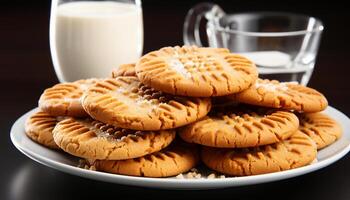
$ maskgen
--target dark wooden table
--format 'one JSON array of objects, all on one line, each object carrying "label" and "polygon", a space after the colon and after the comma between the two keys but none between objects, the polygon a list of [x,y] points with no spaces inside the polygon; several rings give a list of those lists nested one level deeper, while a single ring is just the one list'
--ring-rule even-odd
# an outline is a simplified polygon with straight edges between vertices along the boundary
[{"label": "dark wooden table", "polygon": [[[12,123],[25,112],[37,106],[38,97],[44,89],[58,82],[53,70],[50,56],[48,38],[49,2],[37,0],[35,5],[31,5],[27,2],[15,1],[0,4],[0,83],[1,87],[0,104],[0,156],[1,160],[0,169],[0,199],[73,199],[113,197],[117,199],[131,198],[138,196],[152,198],[157,197],[169,199],[190,198],[220,198],[240,199],[269,198],[273,197],[281,199],[350,199],[350,160],[348,156],[328,167],[313,173],[290,179],[266,184],[217,190],[197,191],[173,191],[139,188],[94,181],[66,174],[41,165],[31,160],[17,151],[11,143],[9,134]],[[349,37],[350,33],[349,24],[349,11],[339,2],[313,4],[305,2],[298,4],[293,1],[274,2],[244,1],[237,0],[233,2],[218,1],[229,12],[265,10],[273,10],[299,12],[320,17],[324,22],[326,27],[315,70],[309,85],[324,93],[327,97],[331,105],[350,115],[350,92]],[[196,3],[191,1],[182,2],[178,1],[150,1],[144,2],[145,48],[145,52],[167,45],[182,44],[182,25],[186,11]]]}]

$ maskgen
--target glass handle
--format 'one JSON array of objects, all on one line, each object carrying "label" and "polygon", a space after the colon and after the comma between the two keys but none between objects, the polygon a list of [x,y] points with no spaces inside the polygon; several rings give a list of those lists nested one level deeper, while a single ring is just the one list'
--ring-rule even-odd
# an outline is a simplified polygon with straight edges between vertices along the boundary
[{"label": "glass handle", "polygon": [[200,38],[200,34],[199,31],[201,19],[205,16],[207,20],[214,20],[214,17],[221,17],[225,14],[223,10],[217,5],[212,3],[200,3],[195,6],[189,10],[185,19],[183,30],[183,34],[184,44],[186,45],[190,45],[203,46]]}]

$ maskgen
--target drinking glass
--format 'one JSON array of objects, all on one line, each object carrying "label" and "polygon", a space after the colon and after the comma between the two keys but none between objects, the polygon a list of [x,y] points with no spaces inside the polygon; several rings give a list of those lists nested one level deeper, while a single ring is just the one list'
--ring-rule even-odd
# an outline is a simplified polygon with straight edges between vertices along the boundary
[{"label": "drinking glass", "polygon": [[76,0],[52,0],[50,23],[50,47],[54,68],[60,82],[70,82],[75,80],[95,77],[101,78],[110,76],[112,69],[117,67],[121,64],[136,62],[141,55],[143,47],[143,26],[141,0],[115,0],[101,1],[95,0],[91,1],[87,0],[82,1]]},{"label": "drinking glass", "polygon": [[185,20],[183,36],[185,45],[193,45],[202,46],[200,35],[200,23],[202,18],[206,19],[206,32],[209,47],[221,47],[230,49],[230,51],[241,54],[249,58],[257,64],[260,78],[276,79],[282,81],[295,81],[307,86],[314,68],[317,53],[322,32],[324,28],[322,22],[316,18],[298,14],[278,12],[265,12],[243,13],[226,14],[219,6],[211,3],[201,3],[192,8],[188,13]]}]

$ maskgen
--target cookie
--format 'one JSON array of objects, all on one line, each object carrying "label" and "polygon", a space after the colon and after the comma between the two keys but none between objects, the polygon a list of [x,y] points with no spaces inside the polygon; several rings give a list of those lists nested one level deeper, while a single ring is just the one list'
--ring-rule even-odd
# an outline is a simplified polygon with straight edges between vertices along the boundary
[{"label": "cookie", "polygon": [[201,154],[202,162],[211,169],[228,175],[237,176],[243,176],[263,174],[287,170],[304,166],[310,164],[316,157],[317,151],[316,144],[306,135],[298,131],[288,139],[279,143],[252,148],[222,149],[207,147],[203,147]]},{"label": "cookie", "polygon": [[115,79],[106,79],[98,83],[89,89],[82,97],[82,103],[85,110],[95,119],[114,126],[136,130],[162,130],[174,128],[191,123],[205,116],[209,111],[211,107],[211,103],[209,98],[179,97],[166,94],[144,85],[135,77],[119,77]]},{"label": "cookie", "polygon": [[214,113],[204,118],[181,129],[179,133],[180,137],[187,142],[191,143],[195,143],[207,146],[221,148],[231,148],[254,147],[279,142],[288,138],[298,129],[299,123],[297,116],[290,112],[286,111],[281,111],[269,109],[255,109],[251,110],[247,109],[241,109],[241,107],[229,107],[225,113]]},{"label": "cookie", "polygon": [[152,177],[168,177],[177,175],[188,171],[195,166],[196,166],[199,161],[199,154],[198,150],[196,146],[183,143],[174,143],[165,149],[161,151],[157,152],[138,158],[123,160],[116,161],[96,160],[93,165],[98,170],[116,174],[120,174],[133,176]]},{"label": "cookie", "polygon": [[293,110],[301,112],[316,112],[324,110],[328,105],[327,99],[324,96],[324,95],[314,89],[292,82],[280,82],[275,80],[259,79],[253,86],[246,90],[242,92],[228,96],[228,98],[239,102],[267,107],[276,108],[280,108],[289,110]]},{"label": "cookie", "polygon": [[112,77],[115,78],[121,76],[136,76],[135,68],[135,64],[133,63],[131,64],[123,64],[121,65],[117,68],[112,71]]},{"label": "cookie", "polygon": [[135,67],[136,73],[141,82],[160,91],[176,95],[199,97],[221,96],[239,92],[251,86],[256,80],[258,75],[256,66],[251,61],[244,57],[236,54],[230,53],[228,49],[220,48],[201,48],[193,46],[177,47],[166,47],[159,50],[148,53],[140,58]]},{"label": "cookie", "polygon": [[338,123],[333,119],[329,116],[323,113],[307,113],[298,115],[299,117],[300,125],[299,130],[306,134],[316,143],[317,147],[317,149],[321,149],[331,144],[341,137],[342,133],[342,129],[339,123]]},{"label": "cookie", "polygon": [[59,148],[54,141],[53,136],[52,130],[53,130],[59,119],[56,117],[52,116],[45,112],[39,111],[33,114],[26,120],[25,125],[25,129],[26,135],[34,141],[45,146],[53,149],[57,149]]},{"label": "cookie", "polygon": [[88,116],[81,104],[80,99],[83,93],[86,89],[97,81],[97,79],[87,79],[85,80],[80,80],[75,82],[69,83],[63,83],[57,84],[52,87],[45,90],[41,96],[39,100],[39,106],[41,110],[48,113],[53,116],[66,116],[81,117]]},{"label": "cookie", "polygon": [[139,157],[161,150],[171,143],[175,137],[175,131],[173,130],[152,132],[129,130],[115,127],[90,119],[78,119],[70,117],[62,121],[57,124],[53,131],[54,140],[59,147],[68,153],[78,157],[89,159],[121,160]]}]

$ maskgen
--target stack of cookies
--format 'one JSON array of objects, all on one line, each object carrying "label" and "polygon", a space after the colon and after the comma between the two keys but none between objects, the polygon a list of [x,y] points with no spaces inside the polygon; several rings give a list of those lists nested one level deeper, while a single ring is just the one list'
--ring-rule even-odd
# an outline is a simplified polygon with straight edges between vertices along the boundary
[{"label": "stack of cookies", "polygon": [[33,140],[50,148],[61,149],[70,154],[87,160],[90,165],[97,170],[124,175],[152,177],[166,177],[175,176],[186,172],[202,163],[213,171],[231,176],[244,176],[281,171],[308,165],[316,159],[317,150],[331,144],[341,136],[342,130],[338,123],[322,112],[328,105],[326,98],[316,90],[294,83],[282,83],[275,81],[258,79],[257,68],[249,59],[220,48],[185,47],[168,47],[146,54],[135,64],[125,64],[112,72],[112,78],[80,80],[75,82],[58,84],[44,91],[39,101],[40,111],[32,115],[26,122],[26,133]]}]

